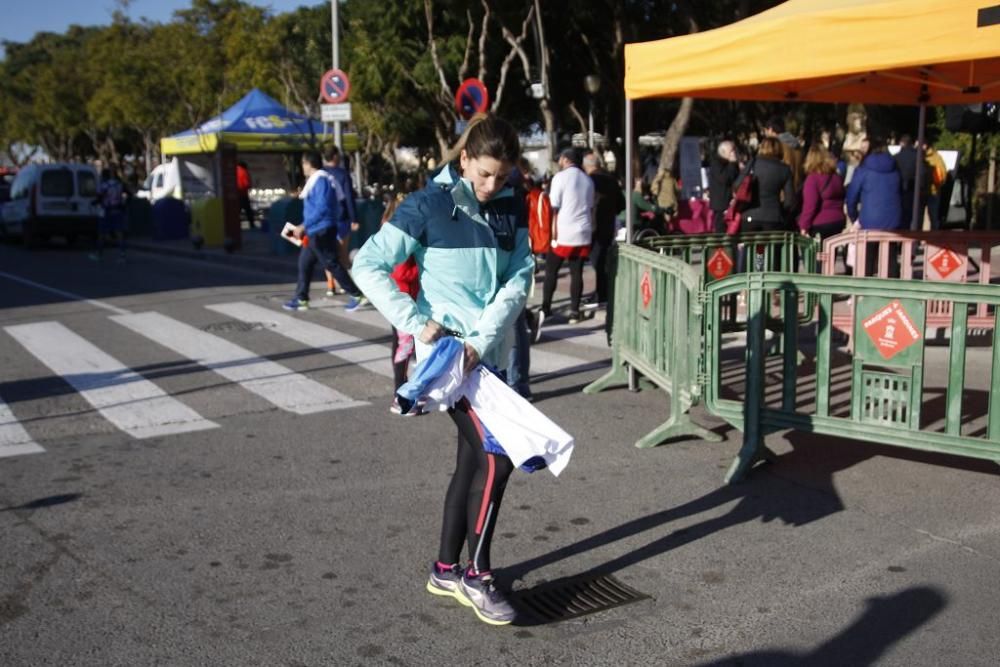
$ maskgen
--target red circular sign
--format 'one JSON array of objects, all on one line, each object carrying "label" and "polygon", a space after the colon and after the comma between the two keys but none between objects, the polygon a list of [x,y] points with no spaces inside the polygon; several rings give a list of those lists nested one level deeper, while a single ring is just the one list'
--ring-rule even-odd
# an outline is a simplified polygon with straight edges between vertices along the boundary
[{"label": "red circular sign", "polygon": [[338,104],[347,101],[350,90],[350,82],[347,74],[342,70],[335,68],[328,71],[322,76],[320,84],[320,92],[323,99],[330,104]]},{"label": "red circular sign", "polygon": [[455,106],[457,113],[466,119],[470,119],[476,113],[486,112],[489,104],[489,96],[488,91],[484,83],[475,78],[465,79],[456,92],[455,99]]}]

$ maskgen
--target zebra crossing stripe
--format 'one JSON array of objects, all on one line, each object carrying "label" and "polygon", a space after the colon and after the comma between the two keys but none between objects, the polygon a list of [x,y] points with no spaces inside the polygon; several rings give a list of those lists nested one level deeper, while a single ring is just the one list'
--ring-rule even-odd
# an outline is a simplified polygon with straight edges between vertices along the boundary
[{"label": "zebra crossing stripe", "polygon": [[215,372],[283,409],[299,415],[368,405],[363,401],[357,401],[333,389],[293,371],[275,362],[265,359],[242,347],[156,312],[111,316],[112,320],[153,341]]},{"label": "zebra crossing stripe", "polygon": [[5,327],[6,331],[35,357],[67,382],[104,417],[121,430],[138,439],[210,429],[218,426],[179,401],[169,396],[157,386],[58,322],[41,322]]},{"label": "zebra crossing stripe", "polygon": [[35,443],[27,432],[16,419],[9,407],[4,401],[0,398],[0,458],[28,454],[45,452],[44,448]]},{"label": "zebra crossing stripe", "polygon": [[327,352],[331,355],[362,367],[372,372],[389,378],[393,377],[392,366],[389,358],[391,349],[384,345],[369,343],[363,339],[343,333],[318,324],[276,312],[270,309],[244,302],[234,302],[205,306],[211,310],[244,322],[256,322],[267,321],[276,323],[275,332],[310,347]]},{"label": "zebra crossing stripe", "polygon": [[[559,375],[578,372],[583,372],[608,366],[607,360],[593,361],[556,352],[549,351],[542,347],[532,346],[530,363],[532,377],[551,374]],[[577,342],[584,342],[587,346],[609,351],[604,332],[581,331],[572,326],[551,327],[557,332],[554,336]],[[320,311],[338,318],[360,323],[377,328],[387,328],[389,325],[382,315],[373,309],[347,313],[339,308],[321,308]],[[253,322],[267,319],[277,321],[273,311],[249,304],[245,304],[254,309]],[[387,360],[390,353],[389,347],[381,347]],[[545,327],[542,332],[549,333],[550,327]],[[303,322],[294,318],[288,318],[296,322]]]}]

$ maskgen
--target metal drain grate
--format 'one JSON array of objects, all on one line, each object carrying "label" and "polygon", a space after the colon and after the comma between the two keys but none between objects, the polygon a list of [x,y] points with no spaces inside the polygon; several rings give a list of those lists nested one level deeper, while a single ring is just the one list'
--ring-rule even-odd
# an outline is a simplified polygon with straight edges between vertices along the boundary
[{"label": "metal drain grate", "polygon": [[206,332],[249,332],[257,330],[272,329],[276,327],[276,324],[272,322],[248,322],[232,320],[209,324],[200,328]]},{"label": "metal drain grate", "polygon": [[532,616],[541,623],[549,623],[562,621],[651,598],[647,595],[633,589],[608,575],[574,577],[540,585],[528,590],[516,592],[512,597],[512,601],[519,612]]}]

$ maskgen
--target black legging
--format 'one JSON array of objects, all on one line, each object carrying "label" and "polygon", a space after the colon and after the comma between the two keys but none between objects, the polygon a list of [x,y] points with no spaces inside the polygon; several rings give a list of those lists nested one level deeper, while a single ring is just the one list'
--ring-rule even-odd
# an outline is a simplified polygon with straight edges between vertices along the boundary
[{"label": "black legging", "polygon": [[543,297],[542,310],[548,315],[551,311],[552,300],[558,281],[558,273],[564,261],[568,262],[570,278],[571,313],[579,313],[582,294],[582,272],[584,259],[580,257],[565,260],[551,251],[546,256],[545,276],[543,286]]},{"label": "black legging", "polygon": [[490,571],[490,548],[497,518],[507,481],[514,468],[511,460],[505,456],[487,453],[482,446],[482,426],[467,401],[464,399],[448,412],[458,428],[458,446],[456,466],[445,500],[439,556],[440,563],[450,564],[459,562],[463,542],[467,542],[470,564],[476,572]]}]

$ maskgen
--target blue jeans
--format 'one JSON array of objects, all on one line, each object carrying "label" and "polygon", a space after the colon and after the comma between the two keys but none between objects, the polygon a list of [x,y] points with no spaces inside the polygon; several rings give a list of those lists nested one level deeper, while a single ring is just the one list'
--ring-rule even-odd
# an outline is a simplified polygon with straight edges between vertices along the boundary
[{"label": "blue jeans", "polygon": [[296,298],[305,301],[309,300],[309,290],[315,266],[319,262],[325,270],[330,271],[338,283],[350,294],[356,297],[362,295],[347,270],[339,262],[336,241],[336,227],[329,227],[321,231],[309,234],[307,246],[301,247],[298,264],[298,281],[296,289]]},{"label": "blue jeans", "polygon": [[514,322],[515,340],[509,355],[507,373],[507,384],[523,397],[527,398],[531,396],[529,385],[530,365],[530,332],[528,326],[525,306]]}]

